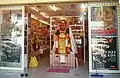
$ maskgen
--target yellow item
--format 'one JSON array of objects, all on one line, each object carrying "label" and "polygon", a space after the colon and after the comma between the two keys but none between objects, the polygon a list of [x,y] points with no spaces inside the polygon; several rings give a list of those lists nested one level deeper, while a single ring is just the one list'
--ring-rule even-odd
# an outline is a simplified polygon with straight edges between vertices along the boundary
[{"label": "yellow item", "polygon": [[69,43],[67,47],[70,48],[71,46]]},{"label": "yellow item", "polygon": [[65,39],[66,35],[64,33],[60,33],[59,38],[64,39]]},{"label": "yellow item", "polygon": [[58,46],[58,50],[60,54],[65,54],[66,52],[66,48],[65,43],[66,45],[65,38],[65,34],[63,33],[62,32],[59,36]]},{"label": "yellow item", "polygon": [[37,66],[39,65],[36,57],[34,56],[35,57],[31,56],[30,58],[29,67],[31,68],[35,67],[39,67]]},{"label": "yellow item", "polygon": [[39,65],[39,64],[36,57],[34,55],[34,59],[37,65],[38,67]]}]

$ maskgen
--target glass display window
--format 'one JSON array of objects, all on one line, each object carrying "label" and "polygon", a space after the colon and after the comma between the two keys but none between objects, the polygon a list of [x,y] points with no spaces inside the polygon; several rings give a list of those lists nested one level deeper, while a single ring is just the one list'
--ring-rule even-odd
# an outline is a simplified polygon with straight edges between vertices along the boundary
[{"label": "glass display window", "polygon": [[24,53],[24,36],[23,38],[24,34],[24,23],[23,18],[24,20],[23,15],[23,7],[21,6],[14,6],[14,9],[11,5],[10,7],[0,7],[0,18],[1,16],[0,21],[0,52],[1,50],[0,57],[0,69],[14,69],[15,67],[16,71],[18,69],[22,69],[23,71],[24,65],[24,58],[23,60],[24,56],[23,57]]},{"label": "glass display window", "polygon": [[120,53],[119,55],[119,50],[118,45],[119,47],[118,40],[119,40],[118,33],[119,33],[118,28],[118,24],[117,11],[117,9],[118,11],[117,6],[113,5],[110,5],[106,4],[108,5],[102,4],[104,5],[100,4],[102,5],[96,6],[95,5],[89,6],[88,17],[89,15],[89,53],[90,51],[89,56],[89,66],[90,72],[97,72],[95,71],[102,73],[120,73],[120,66],[119,62],[120,63],[119,59]]}]

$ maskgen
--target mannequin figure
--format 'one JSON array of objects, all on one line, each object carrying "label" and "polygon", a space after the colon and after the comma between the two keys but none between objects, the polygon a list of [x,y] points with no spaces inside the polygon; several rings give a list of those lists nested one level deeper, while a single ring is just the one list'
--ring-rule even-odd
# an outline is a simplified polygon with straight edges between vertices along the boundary
[{"label": "mannequin figure", "polygon": [[58,55],[59,53],[60,57],[60,61],[61,63],[65,63],[65,59],[66,55],[68,55],[70,53],[71,49],[71,47],[69,35],[69,26],[66,20],[61,20],[59,24],[56,29],[55,38],[56,50],[55,54]]}]

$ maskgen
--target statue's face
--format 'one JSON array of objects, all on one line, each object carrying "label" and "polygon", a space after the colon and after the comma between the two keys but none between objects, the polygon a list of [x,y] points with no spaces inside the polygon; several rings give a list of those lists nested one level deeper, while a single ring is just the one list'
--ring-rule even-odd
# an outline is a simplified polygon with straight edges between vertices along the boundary
[{"label": "statue's face", "polygon": [[66,22],[64,20],[60,22],[60,27],[61,29],[65,29],[66,27]]}]

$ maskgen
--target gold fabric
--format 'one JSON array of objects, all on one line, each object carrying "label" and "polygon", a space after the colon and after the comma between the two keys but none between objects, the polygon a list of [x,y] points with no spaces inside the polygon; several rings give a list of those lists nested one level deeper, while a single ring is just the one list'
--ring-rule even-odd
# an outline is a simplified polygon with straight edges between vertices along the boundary
[{"label": "gold fabric", "polygon": [[60,33],[62,34],[59,34],[58,46],[58,50],[60,54],[65,54],[66,52],[66,45],[65,47],[66,43],[66,39],[65,41],[66,35],[64,33]]}]

